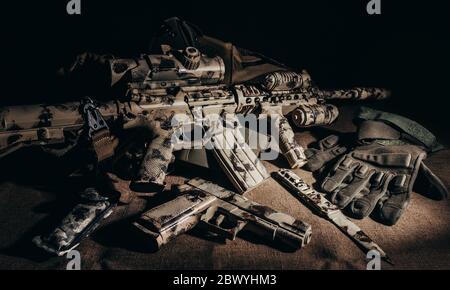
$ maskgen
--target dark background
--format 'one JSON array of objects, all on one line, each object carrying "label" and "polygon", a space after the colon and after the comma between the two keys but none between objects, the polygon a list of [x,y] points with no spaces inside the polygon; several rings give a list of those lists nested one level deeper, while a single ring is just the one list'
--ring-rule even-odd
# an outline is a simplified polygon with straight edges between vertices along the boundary
[{"label": "dark background", "polygon": [[[66,14],[66,0],[53,1],[35,0],[0,4],[0,70],[0,104],[58,102],[68,99],[68,88],[59,85],[55,73],[59,67],[72,61],[76,54],[86,51],[109,53],[124,57],[146,52],[150,39],[166,17],[178,16],[196,24],[207,34],[262,53],[298,69],[307,69],[317,84],[324,88],[345,88],[358,85],[387,87],[393,91],[392,99],[384,102],[369,104],[411,117],[429,128],[448,143],[448,36],[448,8],[441,3],[382,0],[382,15],[367,15],[365,5],[370,0],[320,1],[249,1],[105,1],[82,0],[82,16]],[[246,241],[240,238],[226,245],[210,242],[200,234],[187,234],[173,241],[164,250],[149,254],[139,246],[147,240],[130,236],[131,222],[145,210],[161,200],[135,198],[129,206],[120,206],[100,230],[80,245],[84,269],[366,269],[363,255],[351,240],[324,219],[314,218],[309,210],[273,181],[248,194],[249,198],[311,223],[316,237],[314,244],[296,253],[285,253],[259,244],[257,240]],[[9,156],[1,162],[0,205],[0,269],[65,269],[66,258],[42,258],[31,243],[33,237],[53,229],[75,204],[83,183],[65,176],[60,161],[51,159],[46,155],[28,151]],[[367,218],[357,223],[394,258],[398,269],[449,269],[449,223],[450,219],[449,200],[437,202],[413,193],[411,205],[395,227],[387,227]],[[448,188],[450,183],[449,150],[442,150],[426,160],[431,169],[441,177]],[[341,116],[334,125],[346,132],[356,129],[350,123],[354,105],[341,107]],[[296,140],[304,146],[313,141],[312,130],[300,130]],[[169,185],[182,182],[181,176],[170,176]],[[313,177],[298,169],[306,181],[313,184]],[[270,172],[276,170],[276,165],[264,162]],[[199,173],[193,170],[182,175]]]},{"label": "dark background", "polygon": [[382,15],[367,15],[366,8],[367,0],[341,1],[134,1],[92,1],[82,0],[82,15],[67,15],[65,6],[69,0],[56,1],[17,1],[0,5],[1,37],[1,99],[3,103],[44,102],[55,102],[64,100],[66,93],[63,88],[57,86],[54,76],[57,68],[70,62],[76,54],[85,51],[114,54],[120,56],[131,56],[147,51],[149,42],[165,18],[176,16],[196,24],[208,35],[232,42],[239,46],[263,53],[295,68],[308,70],[317,84],[324,88],[344,88],[356,85],[380,86],[392,89],[394,98],[382,104],[385,110],[398,112],[415,119],[431,129],[442,139],[447,140],[448,111],[447,106],[449,95],[446,88],[448,80],[448,7],[440,1],[382,1]]}]

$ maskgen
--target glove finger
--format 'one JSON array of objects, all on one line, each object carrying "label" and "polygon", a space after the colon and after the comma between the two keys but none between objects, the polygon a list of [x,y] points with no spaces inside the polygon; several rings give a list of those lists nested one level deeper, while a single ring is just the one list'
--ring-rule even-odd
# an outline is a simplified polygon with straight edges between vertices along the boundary
[{"label": "glove finger", "polygon": [[323,151],[324,150],[329,149],[337,145],[338,145],[339,139],[340,138],[336,135],[331,135],[319,141],[319,149]]},{"label": "glove finger", "polygon": [[410,197],[408,190],[404,188],[407,179],[406,175],[396,175],[392,180],[389,185],[388,191],[390,195],[384,202],[379,204],[378,214],[379,220],[383,223],[387,225],[394,225],[398,221],[401,216],[403,212],[407,207],[409,203]]},{"label": "glove finger", "polygon": [[376,171],[370,169],[367,165],[364,164],[359,166],[354,170],[353,174],[353,178],[347,187],[340,190],[334,192],[331,197],[331,202],[337,205],[338,207],[343,208],[347,206],[354,198],[354,197],[362,194],[368,187],[369,182],[371,177]]},{"label": "glove finger", "polygon": [[399,219],[404,211],[407,207],[409,203],[409,198],[405,192],[403,195],[396,195],[392,196],[385,201],[378,211],[379,219],[381,222],[387,225],[394,225]]},{"label": "glove finger", "polygon": [[339,137],[336,135],[331,135],[317,142],[316,147],[318,148],[310,148],[304,151],[305,155],[308,160],[308,162],[303,168],[309,171],[313,172],[321,168],[328,162],[335,158],[335,157],[344,153],[346,149],[342,150],[342,149],[335,151],[335,154],[328,152],[331,150],[337,150],[332,148],[338,145]]},{"label": "glove finger", "polygon": [[353,172],[359,163],[353,161],[353,159],[347,156],[344,156],[337,162],[332,171],[324,180],[321,185],[321,189],[326,192],[330,193],[334,191],[341,186],[344,181],[345,180],[352,175]]},{"label": "glove finger", "polygon": [[310,150],[310,149],[306,150],[305,152],[306,158],[307,156],[308,161],[303,168],[309,171],[313,172],[318,170],[324,167],[326,163],[327,163],[334,159],[338,156],[343,154],[347,151],[347,147],[337,147],[327,151],[319,151],[315,149]]},{"label": "glove finger", "polygon": [[393,176],[392,174],[380,172],[376,172],[372,177],[370,181],[370,189],[369,193],[361,197],[355,197],[349,206],[349,211],[353,214],[355,218],[363,218],[371,214],[378,202],[386,193],[388,185]]},{"label": "glove finger", "polygon": [[318,149],[313,148],[309,148],[305,150],[304,153],[307,159],[315,158],[313,157],[320,152]]}]

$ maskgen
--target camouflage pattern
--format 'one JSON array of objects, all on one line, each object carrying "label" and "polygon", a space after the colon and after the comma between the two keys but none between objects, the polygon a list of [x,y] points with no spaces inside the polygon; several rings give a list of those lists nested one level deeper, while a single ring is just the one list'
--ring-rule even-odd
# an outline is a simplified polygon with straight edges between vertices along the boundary
[{"label": "camouflage pattern", "polygon": [[244,137],[241,132],[240,124],[234,114],[230,114],[226,119],[233,124],[231,129],[222,130],[218,133],[211,137],[211,141],[214,145],[213,149],[213,153],[220,166],[233,184],[238,192],[242,193],[255,187],[269,177],[269,174],[264,166],[246,142]]},{"label": "camouflage pattern", "polygon": [[254,85],[238,85],[234,87],[236,93],[237,103],[236,113],[246,114],[251,113],[265,113],[269,110],[274,111],[282,111],[284,115],[292,111],[299,106],[308,105],[314,105],[323,101],[318,94],[313,95],[311,90],[304,89],[281,91],[267,91],[260,86]]},{"label": "camouflage pattern", "polygon": [[79,245],[80,241],[94,231],[103,219],[108,217],[112,212],[114,204],[107,198],[100,195],[96,189],[92,188],[88,188],[81,194],[82,202],[74,207],[70,213],[65,217],[57,228],[48,235],[44,236],[37,236],[33,239],[33,243],[40,248],[50,253],[62,256]]},{"label": "camouflage pattern", "polygon": [[318,214],[323,217],[328,219],[332,222],[352,239],[367,252],[371,250],[376,250],[380,253],[380,257],[387,262],[392,264],[392,262],[385,252],[372,240],[355,224],[351,221],[342,213],[338,207],[326,199],[325,194],[317,192],[317,191],[307,184],[298,176],[290,170],[282,169],[279,171],[274,173],[274,178],[288,190],[303,201]]},{"label": "camouflage pattern", "polygon": [[148,147],[141,166],[136,178],[131,185],[134,188],[141,186],[143,191],[151,191],[153,187],[157,189],[162,189],[164,186],[164,181],[167,173],[168,167],[172,159],[174,146],[171,140],[173,131],[172,129],[166,130],[162,129],[159,122],[152,122],[152,132],[157,136],[151,142]]},{"label": "camouflage pattern", "polygon": [[[349,91],[321,91],[313,86],[309,74],[305,71],[298,73],[286,71],[274,72],[255,82],[230,86],[222,85],[226,69],[221,57],[211,57],[201,54],[195,47],[188,47],[183,50],[175,50],[164,44],[161,55],[143,55],[135,59],[108,59],[111,70],[111,83],[125,82],[128,86],[124,96],[118,96],[116,101],[89,104],[89,110],[85,110],[87,103],[83,101],[54,105],[15,106],[0,108],[0,157],[27,145],[37,145],[41,146],[74,143],[68,136],[86,136],[97,153],[98,161],[111,157],[117,142],[107,128],[126,129],[142,127],[155,135],[156,139],[151,143],[136,180],[132,184],[145,190],[154,185],[162,186],[173,151],[180,149],[171,137],[178,128],[171,128],[171,121],[175,115],[184,115],[187,121],[182,126],[199,122],[211,115],[254,114],[268,114],[273,113],[281,116],[291,114],[298,117],[294,123],[302,126],[329,123],[337,117],[336,107],[324,105],[327,98],[340,98],[365,99],[371,97],[381,98],[387,95],[384,90],[376,89],[356,89]],[[241,146],[234,150],[225,150],[225,148],[214,148],[214,155],[225,172],[239,192],[245,192],[267,178],[267,174],[261,163],[251,151],[235,129],[232,136],[219,134],[213,138],[221,144],[232,142]],[[305,162],[303,150],[295,141],[293,132],[285,118],[281,118],[279,136],[281,152],[286,158],[292,168],[301,167]],[[91,135],[93,126],[100,126],[103,130],[97,130],[95,135]]]},{"label": "camouflage pattern", "polygon": [[307,161],[307,159],[304,152],[304,148],[298,144],[295,140],[295,135],[288,121],[285,117],[281,116],[279,122],[279,134],[280,138],[279,141],[280,149],[282,153],[288,162],[288,163],[291,168],[299,168],[303,166]]},{"label": "camouflage pattern", "polygon": [[324,99],[339,99],[360,100],[366,100],[370,99],[375,100],[382,100],[388,98],[391,94],[389,90],[378,88],[372,88],[357,87],[347,90],[328,90],[330,91],[324,90],[320,91],[320,93]]},{"label": "camouflage pattern", "polygon": [[327,125],[333,123],[338,116],[339,112],[336,106],[329,104],[317,104],[313,105],[304,105],[300,106],[291,113],[291,119],[295,126],[300,127],[305,127]]},{"label": "camouflage pattern", "polygon": [[182,193],[176,199],[156,207],[143,214],[139,220],[134,223],[137,228],[148,235],[158,248],[170,241],[180,234],[185,233],[200,223],[207,228],[209,233],[228,239],[234,240],[239,231],[246,230],[255,234],[266,240],[281,244],[296,250],[309,243],[311,235],[311,226],[288,215],[251,201],[244,197],[212,183],[196,177],[177,189]]},{"label": "camouflage pattern", "polygon": [[265,76],[262,82],[262,87],[269,91],[286,91],[293,90],[299,88],[308,88],[312,86],[312,82],[311,78],[309,74],[306,70],[303,70],[302,73],[298,73],[290,71],[283,71],[270,73]]},{"label": "camouflage pattern", "polygon": [[111,70],[112,76],[111,75],[112,85],[124,78],[127,78],[130,90],[136,89],[141,90],[166,89],[189,86],[196,86],[218,84],[222,82],[224,77],[225,69],[222,58],[216,57],[211,58],[201,54],[195,47],[186,47],[184,51],[172,50],[170,46],[162,45],[163,55],[143,55],[137,59],[114,59],[110,61]]},{"label": "camouflage pattern", "polygon": [[[247,85],[239,85],[235,89],[238,99],[238,103],[236,111],[242,114],[254,113],[260,111],[261,114],[274,115],[279,116],[278,121],[279,147],[281,152],[288,162],[290,168],[298,168],[302,166],[306,163],[306,158],[304,155],[304,149],[294,140],[294,133],[288,121],[284,116],[290,113],[298,107],[316,105],[319,99],[311,96],[302,91],[266,91],[257,86]],[[283,72],[285,75],[287,72]],[[280,84],[278,88],[282,85]]]},{"label": "camouflage pattern", "polygon": [[[22,147],[35,145],[42,146],[67,143],[70,138],[69,132],[73,132],[77,136],[87,126],[84,114],[81,110],[84,106],[84,101],[52,105],[34,105],[14,106],[4,107],[0,109],[0,157],[7,155]],[[117,116],[117,105],[113,102],[108,102],[101,105],[98,109],[102,117],[107,120]]]}]

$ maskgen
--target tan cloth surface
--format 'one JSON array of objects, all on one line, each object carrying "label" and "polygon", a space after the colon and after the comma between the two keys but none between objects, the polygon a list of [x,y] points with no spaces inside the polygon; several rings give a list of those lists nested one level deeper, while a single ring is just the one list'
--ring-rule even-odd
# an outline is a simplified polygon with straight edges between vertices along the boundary
[{"label": "tan cloth surface", "polygon": [[[293,253],[285,252],[270,247],[253,238],[244,236],[225,243],[207,240],[199,230],[181,236],[157,252],[149,252],[144,239],[134,234],[131,224],[134,218],[147,207],[145,199],[136,198],[130,205],[118,207],[99,230],[81,244],[78,249],[81,253],[81,269],[366,269],[365,255],[352,241],[332,224],[314,214],[273,180],[269,179],[258,188],[246,194],[250,199],[290,214],[312,225],[313,233],[311,242],[305,248]],[[0,269],[65,269],[68,260],[64,257],[49,257],[41,254],[32,244],[30,240],[34,235],[50,229],[49,224],[57,222],[59,218],[69,211],[75,185],[66,185],[44,190],[34,184],[12,180],[4,180],[0,186]],[[382,247],[395,262],[395,267],[382,263],[382,269],[450,269],[450,204],[449,200],[435,201],[414,193],[409,207],[395,226],[389,227],[377,223],[369,218],[354,221]],[[448,188],[450,184],[450,150],[442,150],[427,160],[427,164],[442,178]],[[331,128],[343,132],[350,132],[355,129],[351,123],[353,109],[343,109],[338,120]],[[315,129],[311,132],[298,132],[295,137],[303,145],[307,145],[321,135],[320,130]],[[277,165],[285,166],[284,159],[272,163],[264,162],[269,171],[277,170]],[[310,173],[300,169],[294,171],[312,184],[314,180]],[[43,176],[42,184],[51,183],[52,177],[43,172],[35,173]],[[184,179],[180,177],[172,176],[167,179],[171,183],[180,183]],[[19,172],[26,163],[22,162],[10,169]],[[161,202],[157,197],[148,203],[154,204]]]}]

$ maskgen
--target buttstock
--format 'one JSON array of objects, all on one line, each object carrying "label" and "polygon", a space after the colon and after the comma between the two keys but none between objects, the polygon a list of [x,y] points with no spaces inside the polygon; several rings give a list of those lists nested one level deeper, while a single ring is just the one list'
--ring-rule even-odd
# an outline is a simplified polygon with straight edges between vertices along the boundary
[{"label": "buttstock", "polygon": [[55,128],[48,127],[46,128],[41,128],[20,130],[8,131],[0,132],[0,158],[1,158],[14,152],[21,148],[29,146],[41,146],[65,143],[64,128],[59,127]]}]

